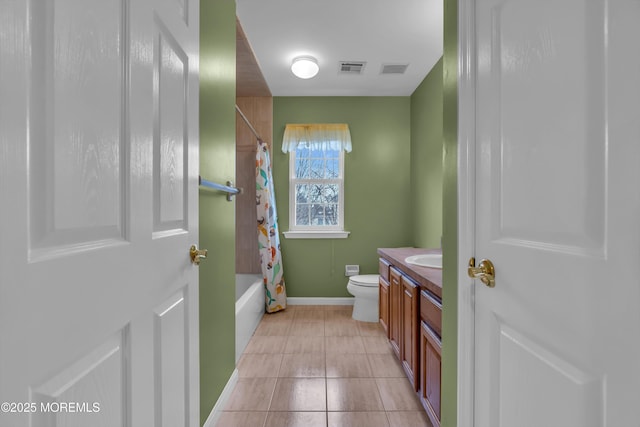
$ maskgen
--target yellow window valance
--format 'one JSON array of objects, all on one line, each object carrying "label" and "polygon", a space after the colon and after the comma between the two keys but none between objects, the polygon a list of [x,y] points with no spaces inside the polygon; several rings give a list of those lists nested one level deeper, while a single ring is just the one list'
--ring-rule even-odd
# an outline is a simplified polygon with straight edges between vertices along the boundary
[{"label": "yellow window valance", "polygon": [[282,147],[282,151],[285,153],[295,150],[299,144],[305,144],[311,149],[334,150],[343,150],[347,152],[352,152],[351,137],[348,124],[287,124],[285,128]]}]

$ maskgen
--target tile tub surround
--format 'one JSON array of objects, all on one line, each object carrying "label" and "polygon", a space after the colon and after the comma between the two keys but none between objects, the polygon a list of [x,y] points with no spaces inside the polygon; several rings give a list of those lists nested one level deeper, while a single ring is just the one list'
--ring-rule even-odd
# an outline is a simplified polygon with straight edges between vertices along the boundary
[{"label": "tile tub surround", "polygon": [[381,327],[377,324],[352,320],[350,306],[289,306],[286,311],[264,316],[238,364],[239,380],[216,427],[432,427],[391,348]]}]

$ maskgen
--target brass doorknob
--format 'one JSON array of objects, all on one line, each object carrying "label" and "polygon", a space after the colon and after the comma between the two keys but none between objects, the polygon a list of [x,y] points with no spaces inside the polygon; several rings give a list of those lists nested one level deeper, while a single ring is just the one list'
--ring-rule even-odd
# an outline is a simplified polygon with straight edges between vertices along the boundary
[{"label": "brass doorknob", "polygon": [[190,256],[192,264],[197,265],[199,265],[202,259],[206,259],[208,251],[205,249],[198,249],[196,245],[192,245],[190,248]]},{"label": "brass doorknob", "polygon": [[495,287],[495,269],[493,264],[490,260],[486,259],[481,260],[480,264],[476,268],[475,263],[475,258],[471,257],[469,261],[468,269],[468,273],[469,277],[474,278],[480,279],[482,283],[491,288]]}]

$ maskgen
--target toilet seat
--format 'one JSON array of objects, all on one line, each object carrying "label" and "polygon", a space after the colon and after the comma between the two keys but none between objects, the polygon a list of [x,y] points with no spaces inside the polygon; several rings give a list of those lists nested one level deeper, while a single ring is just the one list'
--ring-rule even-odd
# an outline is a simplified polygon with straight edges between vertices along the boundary
[{"label": "toilet seat", "polygon": [[375,274],[371,274],[367,275],[361,275],[351,276],[349,281],[352,285],[366,287],[378,287],[379,283],[379,275]]}]

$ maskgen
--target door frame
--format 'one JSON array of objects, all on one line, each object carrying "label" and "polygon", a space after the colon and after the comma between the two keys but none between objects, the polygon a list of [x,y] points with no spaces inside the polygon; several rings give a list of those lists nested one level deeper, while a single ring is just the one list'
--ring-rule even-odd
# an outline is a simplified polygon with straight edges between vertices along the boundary
[{"label": "door frame", "polygon": [[458,0],[457,35],[458,35],[457,54],[458,61],[457,80],[458,121],[457,126],[457,193],[458,213],[457,235],[458,259],[457,284],[458,288],[457,315],[457,426],[474,426],[475,368],[475,284],[467,275],[467,266],[469,258],[475,255],[475,242],[476,146],[475,123],[476,109],[475,104],[476,80],[474,47],[476,43],[475,24],[475,0]]}]

